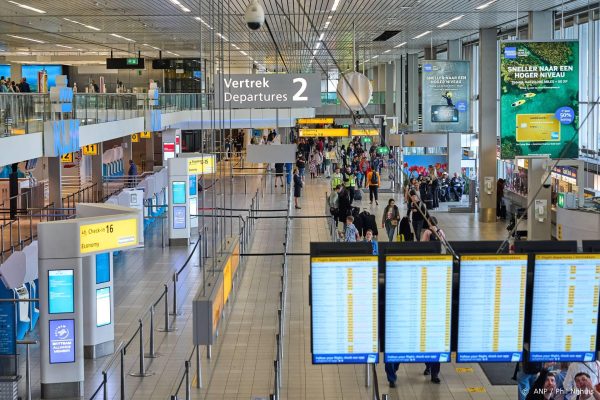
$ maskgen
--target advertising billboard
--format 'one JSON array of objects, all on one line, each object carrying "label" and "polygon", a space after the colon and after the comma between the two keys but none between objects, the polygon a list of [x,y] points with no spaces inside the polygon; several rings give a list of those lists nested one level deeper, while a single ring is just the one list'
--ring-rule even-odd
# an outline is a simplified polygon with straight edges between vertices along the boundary
[{"label": "advertising billboard", "polygon": [[48,271],[48,278],[49,314],[74,313],[74,269],[66,269],[64,270],[52,270]]},{"label": "advertising billboard", "polygon": [[96,326],[99,327],[111,324],[111,298],[110,287],[106,287],[104,288],[96,289]]},{"label": "advertising billboard", "polygon": [[468,132],[470,127],[470,61],[432,61],[423,61],[422,76],[423,132]]},{"label": "advertising billboard", "polygon": [[500,99],[501,159],[513,159],[518,156],[541,155],[548,155],[552,158],[578,158],[579,90],[579,42],[573,41],[532,42],[507,41],[500,44]]}]

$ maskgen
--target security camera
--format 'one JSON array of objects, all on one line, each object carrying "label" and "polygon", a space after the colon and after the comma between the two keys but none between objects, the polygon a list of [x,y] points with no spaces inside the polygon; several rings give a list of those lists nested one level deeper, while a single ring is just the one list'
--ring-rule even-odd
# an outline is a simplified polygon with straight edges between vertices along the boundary
[{"label": "security camera", "polygon": [[258,2],[258,0],[252,0],[247,9],[245,13],[244,19],[248,27],[252,30],[257,30],[261,28],[265,21],[265,16],[264,11],[262,7]]}]

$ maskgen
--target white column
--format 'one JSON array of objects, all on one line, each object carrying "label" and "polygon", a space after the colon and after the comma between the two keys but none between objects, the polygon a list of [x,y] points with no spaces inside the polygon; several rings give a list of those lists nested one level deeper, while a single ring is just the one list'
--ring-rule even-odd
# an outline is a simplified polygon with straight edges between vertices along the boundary
[{"label": "white column", "polygon": [[48,175],[49,195],[49,202],[54,204],[54,208],[62,208],[62,190],[61,177],[62,173],[61,169],[62,167],[60,157],[48,157],[47,160]]},{"label": "white column", "polygon": [[408,73],[407,71],[408,84],[407,88],[408,98],[407,110],[408,116],[408,124],[411,131],[417,131],[418,127],[419,94],[419,85],[418,62],[418,54],[407,54],[407,63]]},{"label": "white column", "polygon": [[[481,222],[496,222],[496,190],[497,164],[496,155],[498,122],[497,121],[498,94],[497,89],[497,71],[498,65],[497,32],[495,28],[480,30],[480,67],[479,120],[480,131],[479,136],[479,183],[480,191],[479,218]],[[491,194],[483,189],[487,177],[492,179]]]},{"label": "white column", "polygon": [[[451,177],[455,172],[461,175],[462,159],[462,133],[449,133],[447,142],[448,150],[448,172]],[[448,58],[449,61],[457,61],[462,59],[462,45],[461,40],[453,40],[448,42],[447,46]]]}]

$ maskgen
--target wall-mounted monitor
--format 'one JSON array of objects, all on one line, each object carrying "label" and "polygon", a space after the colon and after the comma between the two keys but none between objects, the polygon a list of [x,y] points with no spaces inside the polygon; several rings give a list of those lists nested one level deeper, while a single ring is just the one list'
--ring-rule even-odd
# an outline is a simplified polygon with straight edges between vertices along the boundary
[{"label": "wall-mounted monitor", "polygon": [[186,210],[186,206],[173,206],[173,229],[186,229],[186,223],[187,219]]},{"label": "wall-mounted monitor", "polygon": [[61,269],[59,270],[48,270],[48,304],[49,314],[74,313],[74,269]]},{"label": "wall-mounted monitor", "polygon": [[482,255],[462,256],[460,263],[457,362],[515,362],[522,360],[528,255],[524,254],[514,255],[495,255]]},{"label": "wall-mounted monitor", "polygon": [[197,184],[197,176],[195,175],[190,175],[189,178],[189,195],[192,196],[196,196],[198,187]]},{"label": "wall-mounted monitor", "polygon": [[351,256],[347,257],[315,257],[311,259],[311,306],[312,362],[316,364],[352,364],[377,363],[379,355],[378,334],[378,258],[374,256]]},{"label": "wall-mounted monitor", "polygon": [[30,87],[31,91],[36,91],[38,84],[38,72],[45,69],[47,76],[47,82],[48,88],[56,86],[56,76],[63,75],[63,65],[22,65],[22,77],[26,78],[26,80]]},{"label": "wall-mounted monitor", "polygon": [[538,362],[590,362],[596,359],[596,350],[600,294],[600,254],[563,254],[541,255],[535,257],[530,350],[530,360]]},{"label": "wall-mounted monitor", "polygon": [[49,364],[71,363],[75,362],[75,334],[74,319],[62,319],[58,320],[49,320]]},{"label": "wall-mounted monitor", "polygon": [[96,290],[96,326],[99,327],[111,324],[111,294],[110,287],[104,287]]},{"label": "wall-mounted monitor", "polygon": [[416,256],[405,255],[405,256],[386,256],[385,299],[385,362],[404,363],[429,362],[450,362],[451,341],[452,281],[453,260],[451,255],[438,255]]},{"label": "wall-mounted monitor", "polygon": [[172,182],[172,194],[173,204],[186,204],[186,182],[177,181],[173,181],[175,182]]}]

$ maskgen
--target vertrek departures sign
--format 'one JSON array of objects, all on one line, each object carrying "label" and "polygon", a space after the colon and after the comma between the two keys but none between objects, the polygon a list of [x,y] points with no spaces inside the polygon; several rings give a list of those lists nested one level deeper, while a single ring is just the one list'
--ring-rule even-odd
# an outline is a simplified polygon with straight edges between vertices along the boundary
[{"label": "vertrek departures sign", "polygon": [[248,74],[222,75],[217,81],[217,87],[215,93],[215,107],[220,108],[280,108],[317,107],[321,105],[320,84],[320,75],[316,74],[262,74],[258,75]]}]

